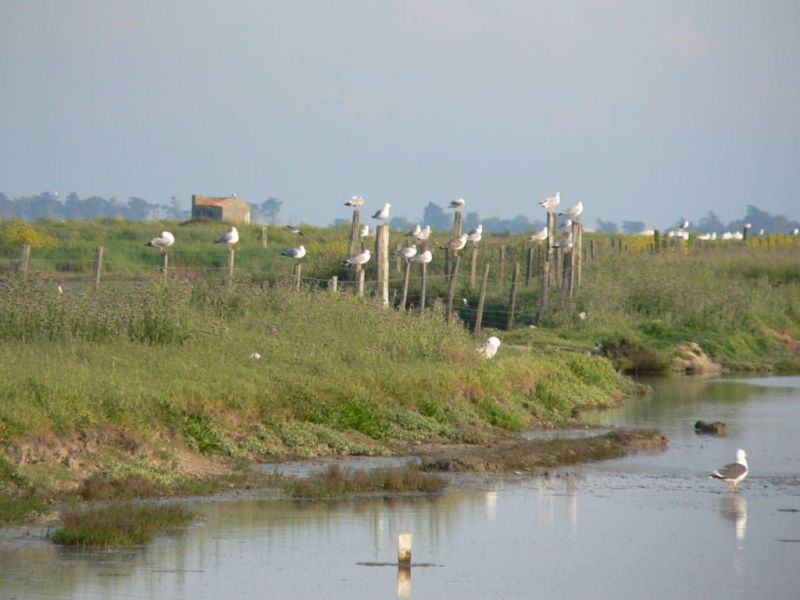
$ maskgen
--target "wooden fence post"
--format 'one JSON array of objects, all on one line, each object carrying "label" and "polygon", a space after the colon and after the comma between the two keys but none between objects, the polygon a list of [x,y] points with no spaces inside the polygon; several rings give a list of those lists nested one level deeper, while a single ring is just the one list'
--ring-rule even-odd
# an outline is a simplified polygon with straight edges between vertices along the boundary
[{"label": "wooden fence post", "polygon": [[537,317],[537,322],[541,321],[547,313],[549,298],[549,291],[554,255],[554,250],[553,245],[556,221],[556,214],[552,212],[547,212],[547,224],[548,236],[546,242],[547,246],[545,251],[542,278],[542,287],[540,301],[539,313]]},{"label": "wooden fence post", "polygon": [[420,312],[424,312],[425,308],[426,298],[427,272],[427,263],[421,263],[421,279],[420,302]]},{"label": "wooden fence post", "polygon": [[582,221],[576,221],[573,225],[573,242],[574,246],[573,251],[575,255],[575,262],[573,266],[573,270],[575,279],[575,286],[580,287],[582,280],[582,264],[583,260],[582,231]]},{"label": "wooden fence post", "polygon": [[490,263],[486,262],[484,265],[479,293],[478,302],[474,331],[478,332],[481,330],[483,314],[488,283],[488,279],[490,268]]},{"label": "wooden fence post", "polygon": [[478,244],[473,243],[471,248],[470,267],[470,271],[468,289],[473,290],[475,286],[476,273],[478,250]]},{"label": "wooden fence post", "polygon": [[362,298],[364,297],[365,287],[365,271],[362,269],[358,269],[356,274],[357,278],[357,297]]},{"label": "wooden fence post", "polygon": [[293,275],[294,277],[294,289],[299,292],[301,287],[301,283],[302,263],[296,262],[294,266],[294,271]]},{"label": "wooden fence post", "polygon": [[499,251],[499,265],[498,280],[498,284],[501,288],[503,285],[504,275],[505,271],[506,249],[506,245],[501,245]]},{"label": "wooden fence post", "polygon": [[28,274],[30,258],[31,250],[30,244],[24,244],[22,247],[20,270],[24,279],[26,279]]},{"label": "wooden fence post", "polygon": [[338,292],[338,276],[335,275],[330,278],[329,283],[329,290],[335,293]]},{"label": "wooden fence post", "polygon": [[266,226],[262,226],[261,231],[261,238],[260,240],[262,249],[263,248],[267,248],[268,244],[267,231],[268,231]]},{"label": "wooden fence post", "polygon": [[400,310],[402,311],[406,311],[409,280],[410,274],[411,262],[407,259],[405,267],[403,280],[401,297]]},{"label": "wooden fence post", "polygon": [[360,252],[360,209],[354,207],[351,227],[350,246],[349,254],[352,256]]},{"label": "wooden fence post", "polygon": [[228,283],[232,285],[234,275],[235,263],[235,249],[231,246],[228,247],[227,262],[227,275]]},{"label": "wooden fence post", "polygon": [[455,254],[453,268],[450,274],[448,295],[446,309],[446,322],[451,323],[453,312],[453,305],[457,282],[460,259],[460,255],[456,252]]},{"label": "wooden fence post", "polygon": [[509,312],[507,324],[507,329],[511,329],[513,326],[517,292],[519,286],[520,268],[519,262],[515,262],[514,267],[511,286],[509,296]]},{"label": "wooden fence post", "polygon": [[389,224],[382,224],[377,227],[376,234],[376,250],[378,290],[378,296],[380,297],[382,306],[386,309],[389,305]]},{"label": "wooden fence post", "polygon": [[653,237],[653,253],[659,253],[661,248],[661,234],[659,230],[655,230]]},{"label": "wooden fence post", "polygon": [[529,287],[532,275],[534,258],[534,246],[529,246],[527,254],[527,259],[525,279],[525,287]]},{"label": "wooden fence post", "polygon": [[94,284],[95,290],[99,288],[101,276],[104,250],[103,246],[98,246],[96,250],[94,265]]}]

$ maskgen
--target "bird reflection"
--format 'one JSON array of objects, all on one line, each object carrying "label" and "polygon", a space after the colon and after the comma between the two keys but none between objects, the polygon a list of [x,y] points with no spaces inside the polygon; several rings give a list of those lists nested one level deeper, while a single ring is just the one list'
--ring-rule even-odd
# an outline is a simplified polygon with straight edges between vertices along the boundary
[{"label": "bird reflection", "polygon": [[747,523],[747,503],[745,499],[737,494],[731,493],[720,499],[718,510],[722,516],[734,522],[735,537],[737,541],[744,541],[746,535]]},{"label": "bird reflection", "polygon": [[487,518],[490,523],[496,520],[497,512],[497,508],[498,492],[495,490],[491,490],[486,493],[485,500]]}]

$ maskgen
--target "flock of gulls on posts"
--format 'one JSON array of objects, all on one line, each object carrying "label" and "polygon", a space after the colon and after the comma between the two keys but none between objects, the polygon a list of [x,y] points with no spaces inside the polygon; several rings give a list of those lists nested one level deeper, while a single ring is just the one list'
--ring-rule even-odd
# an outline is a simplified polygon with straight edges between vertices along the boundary
[{"label": "flock of gulls on posts", "polygon": [[[709,477],[725,482],[730,490],[736,490],[737,485],[748,475],[747,453],[739,448],[734,462],[716,469]],[[562,225],[566,232],[556,246],[563,248],[571,248],[573,244],[571,230],[572,220],[580,216],[583,211],[582,201],[557,214],[568,218]],[[433,255],[429,249],[419,253],[415,242],[400,248],[394,255],[414,263],[425,264],[432,262]],[[462,250],[468,242],[475,244],[481,241],[483,229],[479,223],[476,228],[453,239],[440,248],[452,251]],[[501,344],[500,338],[491,336],[477,348],[479,354],[489,360],[495,356]],[[725,240],[743,240],[744,232],[723,232],[718,238],[717,233],[705,233],[697,235],[697,239],[702,241]],[[166,249],[174,244],[175,238],[171,232],[163,231],[161,235],[150,240],[146,245]],[[363,265],[370,261],[371,254],[368,248],[345,259],[344,265]],[[229,231],[215,240],[215,244],[224,244],[230,247],[239,242],[239,233],[234,225]],[[428,224],[423,228],[418,224],[407,234],[417,241],[428,241],[432,230]],[[679,227],[669,230],[667,238],[689,240],[689,221],[684,221]],[[541,201],[539,205],[549,212],[555,212],[560,202],[560,192]],[[307,252],[303,244],[283,251],[281,255],[297,260],[306,256]],[[383,222],[388,221],[392,205],[387,202],[371,217]],[[530,236],[529,241],[544,241],[548,239],[549,229],[545,227]],[[365,204],[361,196],[354,196],[343,204],[358,210]],[[368,225],[363,225],[358,233],[361,239],[374,235],[375,230]],[[459,198],[450,202],[449,207],[459,211],[465,206],[465,199]],[[302,231],[295,226],[287,225],[287,229],[294,234],[302,236]],[[642,230],[638,235],[654,235],[655,230]],[[581,321],[586,320],[586,312],[581,312],[578,317]],[[254,352],[250,357],[257,360],[261,356]],[[800,232],[795,228],[791,233],[796,237]],[[747,222],[743,228],[749,230],[752,226]],[[764,236],[764,230],[760,229],[756,234]]]}]

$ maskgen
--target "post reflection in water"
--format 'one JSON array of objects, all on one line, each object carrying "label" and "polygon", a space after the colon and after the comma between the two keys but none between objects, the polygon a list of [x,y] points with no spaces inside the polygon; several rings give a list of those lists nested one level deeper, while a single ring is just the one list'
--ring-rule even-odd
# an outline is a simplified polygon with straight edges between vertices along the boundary
[{"label": "post reflection in water", "polygon": [[397,597],[402,598],[411,598],[411,568],[407,566],[398,566],[397,575]]}]

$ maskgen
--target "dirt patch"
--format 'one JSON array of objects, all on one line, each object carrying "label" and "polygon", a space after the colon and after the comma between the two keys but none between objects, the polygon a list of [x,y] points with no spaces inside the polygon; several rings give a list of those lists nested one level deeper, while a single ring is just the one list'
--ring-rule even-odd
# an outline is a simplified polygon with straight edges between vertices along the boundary
[{"label": "dirt patch", "polygon": [[537,472],[552,468],[580,463],[621,457],[635,451],[663,449],[668,445],[668,438],[659,432],[650,430],[613,431],[612,433],[585,438],[509,441],[490,446],[446,448],[420,454],[423,469],[439,471],[483,473],[498,472]]},{"label": "dirt patch", "polygon": [[696,342],[692,342],[677,346],[676,350],[676,354],[672,361],[671,366],[671,371],[682,372],[689,374],[718,374],[722,372],[722,366],[711,359]]},{"label": "dirt patch", "polygon": [[782,343],[789,349],[794,352],[800,352],[800,340],[794,338],[786,331],[782,331],[766,327],[765,330],[769,335],[775,338]]}]

